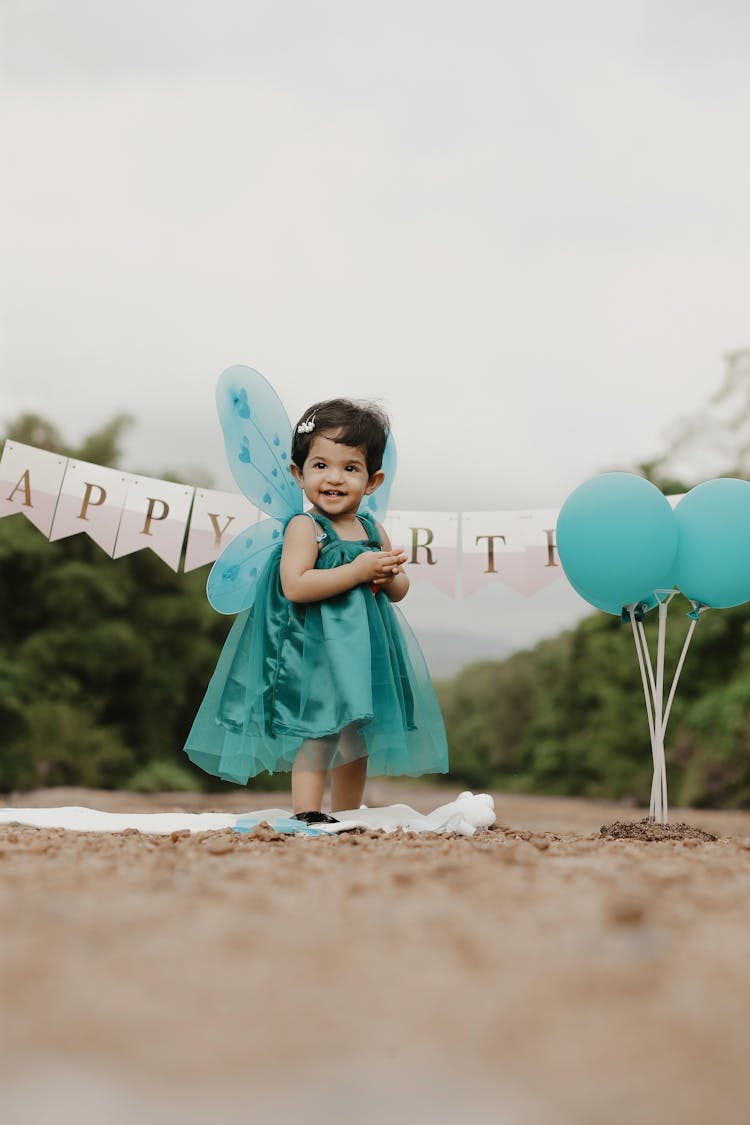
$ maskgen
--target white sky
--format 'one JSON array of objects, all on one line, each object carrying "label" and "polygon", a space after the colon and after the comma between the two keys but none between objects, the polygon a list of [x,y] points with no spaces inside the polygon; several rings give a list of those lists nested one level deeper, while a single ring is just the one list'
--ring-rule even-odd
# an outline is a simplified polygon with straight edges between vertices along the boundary
[{"label": "white sky", "polygon": [[[138,416],[121,467],[231,487],[213,403],[216,376],[231,363],[250,363],[268,376],[295,418],[314,399],[336,394],[380,398],[392,415],[401,460],[392,506],[424,509],[555,507],[584,479],[605,468],[627,468],[659,451],[677,415],[694,412],[719,383],[723,352],[750,344],[750,161],[748,147],[750,8],[744,0],[494,2],[254,0],[3,0],[2,363],[0,370],[0,421],[38,410],[75,440],[123,410]],[[486,632],[523,644],[581,613],[576,596],[550,593],[509,605],[491,591],[464,603],[414,591],[408,606],[414,625]]]}]

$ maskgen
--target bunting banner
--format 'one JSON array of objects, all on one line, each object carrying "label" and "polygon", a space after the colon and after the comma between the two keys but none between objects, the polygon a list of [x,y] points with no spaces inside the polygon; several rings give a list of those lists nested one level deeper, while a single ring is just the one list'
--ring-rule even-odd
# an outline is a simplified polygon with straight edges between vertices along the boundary
[{"label": "bunting banner", "polygon": [[49,537],[67,464],[67,458],[20,443],[6,441],[0,463],[0,518],[20,512],[45,535]]},{"label": "bunting banner", "polygon": [[[202,489],[175,482],[140,476],[62,456],[7,440],[0,461],[0,518],[20,513],[52,541],[83,533],[115,559],[149,547],[174,570],[190,571],[213,563],[236,536],[265,516],[240,493]],[[471,596],[486,587],[500,584],[528,598],[562,576],[555,545],[556,509],[524,511],[497,510],[460,512],[407,510],[391,511],[383,522],[393,547],[403,549],[407,555],[406,570],[412,582],[426,582],[451,597]]]},{"label": "bunting banner", "polygon": [[98,466],[87,462],[68,460],[49,539],[54,541],[81,533],[86,534],[109,555],[113,555],[130,478],[127,474],[111,468]]},{"label": "bunting banner", "polygon": [[148,547],[175,571],[178,572],[194,489],[175,482],[167,482],[152,478],[130,477],[114,550],[114,557],[119,558]]},{"label": "bunting banner", "polygon": [[261,518],[261,512],[256,508],[240,493],[196,490],[190,523],[184,568],[186,572],[213,562],[221,552],[236,536]]},{"label": "bunting banner", "polygon": [[467,512],[462,514],[462,570],[463,596],[469,596],[485,586],[499,582],[529,597],[559,577],[561,572],[555,549],[555,530],[557,513],[551,510],[531,511],[497,511]]},{"label": "bunting banner", "polygon": [[413,511],[389,512],[383,523],[393,548],[401,548],[407,555],[406,568],[410,578],[430,583],[451,597],[455,597],[458,568],[458,537],[459,517],[458,513]]}]

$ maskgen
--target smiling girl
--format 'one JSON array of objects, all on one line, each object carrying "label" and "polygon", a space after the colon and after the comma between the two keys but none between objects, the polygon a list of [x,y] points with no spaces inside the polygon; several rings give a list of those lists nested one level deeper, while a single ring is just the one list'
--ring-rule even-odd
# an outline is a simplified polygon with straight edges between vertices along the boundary
[{"label": "smiling girl", "polygon": [[330,773],[333,812],[359,808],[367,775],[417,775],[448,770],[447,746],[442,718],[422,653],[406,622],[392,604],[404,598],[409,587],[403,551],[393,550],[384,529],[360,506],[383,482],[382,461],[388,434],[388,419],[375,405],[336,399],[312,405],[293,431],[291,473],[312,507],[287,521],[281,546],[271,555],[260,577],[254,608],[237,617],[185,747],[189,757],[211,773],[224,753],[227,736],[233,741],[233,770],[249,777],[263,771],[291,771],[295,816],[308,822],[336,819],[321,812],[326,780]]}]

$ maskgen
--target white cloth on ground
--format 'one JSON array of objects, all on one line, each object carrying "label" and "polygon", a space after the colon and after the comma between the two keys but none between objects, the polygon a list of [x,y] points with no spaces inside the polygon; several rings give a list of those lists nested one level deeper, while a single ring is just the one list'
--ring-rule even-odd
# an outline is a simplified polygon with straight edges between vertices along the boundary
[{"label": "white cloth on ground", "polygon": [[[238,822],[266,822],[273,826],[276,821],[287,821],[293,816],[289,810],[279,809],[254,810],[245,814],[227,813],[111,813],[79,806],[53,808],[0,808],[0,825],[16,822],[29,826],[91,832],[117,832],[132,828],[142,833],[163,835],[186,830],[193,833],[238,827]],[[490,795],[464,792],[456,799],[425,815],[403,804],[377,808],[362,808],[337,813],[338,823],[314,825],[328,835],[357,828],[380,829],[390,833],[398,829],[413,832],[452,832],[468,836],[495,823],[494,801]]]}]

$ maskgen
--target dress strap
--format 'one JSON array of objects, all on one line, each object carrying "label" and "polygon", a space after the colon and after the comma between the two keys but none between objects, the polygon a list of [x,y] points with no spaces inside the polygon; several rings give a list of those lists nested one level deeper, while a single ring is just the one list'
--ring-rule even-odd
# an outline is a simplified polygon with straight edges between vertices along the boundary
[{"label": "dress strap", "polygon": [[325,529],[318,520],[310,511],[302,513],[311,519],[317,530],[315,534],[316,542],[320,544],[328,537],[328,535]]},{"label": "dress strap", "polygon": [[376,523],[373,517],[368,513],[358,512],[357,517],[364,528],[370,540],[376,542],[382,546],[380,535],[378,531]]}]

